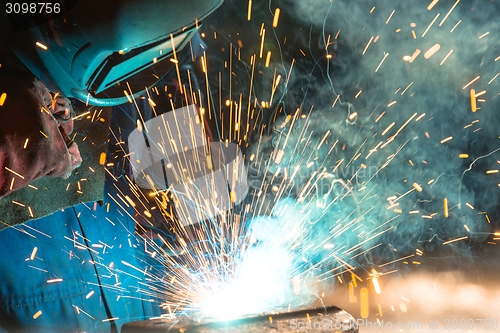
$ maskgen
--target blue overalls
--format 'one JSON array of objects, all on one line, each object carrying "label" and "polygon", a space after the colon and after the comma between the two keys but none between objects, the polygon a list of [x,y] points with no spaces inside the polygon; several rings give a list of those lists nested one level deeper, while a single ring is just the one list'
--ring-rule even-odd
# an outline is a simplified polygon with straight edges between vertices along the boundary
[{"label": "blue overalls", "polygon": [[[134,232],[133,209],[126,201],[118,197],[115,185],[121,190],[126,190],[128,186],[122,177],[115,179],[108,177],[105,190],[105,203],[101,206],[97,203],[83,203],[42,218],[0,231],[0,332],[117,332],[123,323],[136,320],[141,320],[160,315],[161,292],[161,280],[164,269],[153,256],[154,250],[139,236]],[[123,111],[116,107],[111,126],[116,128],[116,112],[123,119]],[[160,288],[159,293],[151,288],[153,283]],[[136,111],[126,105],[127,112]]]},{"label": "blue overalls", "polygon": [[[159,299],[152,295],[148,285],[148,274],[157,274],[151,271],[151,260],[140,237],[134,236],[134,222],[112,199],[102,207],[93,203],[82,204],[57,212],[52,215],[1,231],[0,240],[0,330],[34,332],[112,332],[118,330],[123,323],[135,320],[141,320],[160,314]],[[124,208],[126,203],[119,202]],[[108,193],[114,191],[109,187]]]}]

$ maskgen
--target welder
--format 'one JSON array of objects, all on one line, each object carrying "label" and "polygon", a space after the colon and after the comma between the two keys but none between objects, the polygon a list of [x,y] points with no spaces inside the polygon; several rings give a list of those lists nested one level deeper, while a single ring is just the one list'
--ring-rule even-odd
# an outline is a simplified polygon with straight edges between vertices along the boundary
[{"label": "welder", "polygon": [[[143,319],[160,314],[158,300],[144,293],[142,282],[149,267],[144,253],[137,250],[145,247],[134,236],[133,210],[110,199],[119,191],[126,191],[128,185],[120,174],[109,175],[105,182],[97,180],[90,185],[91,196],[83,200],[76,195],[68,199],[67,191],[50,191],[28,184],[33,180],[45,177],[68,178],[71,174],[84,172],[78,168],[84,162],[93,170],[99,169],[99,159],[88,155],[75,140],[74,121],[76,115],[70,99],[77,99],[85,105],[113,106],[112,120],[102,117],[117,132],[115,125],[124,123],[123,117],[132,114],[130,100],[137,98],[162,78],[175,72],[174,63],[191,59],[191,47],[185,47],[196,34],[202,19],[218,7],[223,0],[162,1],[100,0],[71,1],[59,1],[61,11],[35,16],[17,16],[0,12],[0,27],[2,34],[0,78],[0,193],[3,201],[0,222],[0,236],[0,331],[57,332],[115,332],[127,321]],[[13,203],[26,209],[28,215],[13,214],[4,208]],[[21,199],[29,197],[29,191],[38,191],[32,205],[28,206]],[[116,151],[117,138],[111,138],[108,151]],[[58,208],[47,212],[46,206]],[[45,211],[40,219],[37,211]]]}]

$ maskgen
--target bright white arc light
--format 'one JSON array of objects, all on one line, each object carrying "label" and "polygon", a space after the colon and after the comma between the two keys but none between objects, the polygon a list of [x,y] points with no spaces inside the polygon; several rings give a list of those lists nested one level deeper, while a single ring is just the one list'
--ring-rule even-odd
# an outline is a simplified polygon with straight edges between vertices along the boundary
[{"label": "bright white arc light", "polygon": [[236,265],[236,272],[227,280],[212,284],[210,294],[204,303],[200,305],[201,312],[209,317],[227,320],[240,318],[246,315],[256,314],[270,311],[281,305],[285,304],[291,292],[290,279],[290,272],[292,261],[290,253],[278,245],[268,244],[249,249]]}]

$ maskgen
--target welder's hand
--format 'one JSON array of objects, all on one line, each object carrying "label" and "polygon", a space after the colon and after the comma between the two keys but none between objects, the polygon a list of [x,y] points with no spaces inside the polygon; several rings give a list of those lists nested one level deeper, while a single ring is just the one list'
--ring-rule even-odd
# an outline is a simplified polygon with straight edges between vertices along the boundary
[{"label": "welder's hand", "polygon": [[81,157],[79,149],[77,144],[75,143],[77,142],[72,142],[68,149],[70,156],[71,160],[72,170],[73,170],[77,168],[81,165],[82,161],[82,157]]},{"label": "welder's hand", "polygon": [[42,104],[52,115],[58,128],[68,152],[71,169],[58,174],[56,172],[48,174],[54,176],[62,178],[68,178],[73,170],[80,166],[82,162],[82,159],[77,144],[71,140],[69,136],[73,132],[74,122],[73,118],[74,114],[71,103],[66,97],[57,94],[53,97],[43,83],[39,80],[35,80],[34,85],[34,92],[36,96]]},{"label": "welder's hand", "polygon": [[51,111],[58,124],[64,131],[68,137],[73,131],[74,124],[73,117],[73,110],[70,102],[66,97],[57,96],[51,100],[52,106]]},{"label": "welder's hand", "polygon": [[51,112],[59,127],[59,129],[64,139],[70,155],[72,170],[77,168],[82,164],[82,159],[78,147],[78,145],[69,138],[70,135],[73,131],[74,126],[74,122],[73,118],[74,114],[71,103],[66,97],[57,96],[52,99],[52,105]]}]

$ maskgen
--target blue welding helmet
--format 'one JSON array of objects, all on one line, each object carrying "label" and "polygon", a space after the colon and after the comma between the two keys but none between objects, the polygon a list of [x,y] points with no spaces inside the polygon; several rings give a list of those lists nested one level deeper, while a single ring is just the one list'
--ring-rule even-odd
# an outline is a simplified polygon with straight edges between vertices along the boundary
[{"label": "blue welding helmet", "polygon": [[[185,1],[171,0],[60,0],[57,14],[53,7],[50,14],[6,14],[3,10],[0,14],[0,36],[32,73],[42,81],[50,90],[59,91],[67,97],[75,98],[92,105],[101,106],[109,106],[122,104],[128,101],[125,93],[139,94],[156,83],[174,67],[173,53],[182,50],[196,33],[200,25],[200,21],[222,4],[223,0],[189,0]],[[17,10],[22,11],[22,7],[18,6]]]}]

